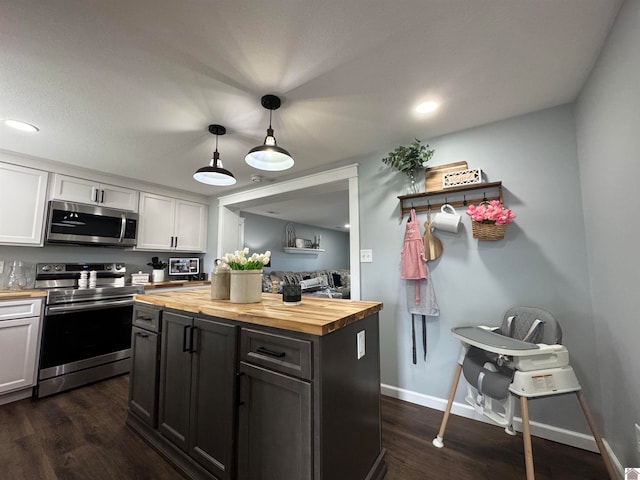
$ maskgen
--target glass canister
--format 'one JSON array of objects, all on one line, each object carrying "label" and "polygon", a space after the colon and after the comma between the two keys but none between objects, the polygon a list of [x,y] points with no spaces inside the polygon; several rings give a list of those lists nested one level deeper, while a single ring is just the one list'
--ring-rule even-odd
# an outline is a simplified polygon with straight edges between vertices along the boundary
[{"label": "glass canister", "polygon": [[230,300],[230,267],[224,263],[219,259],[214,260],[214,269],[211,276],[211,299],[218,300]]},{"label": "glass canister", "polygon": [[20,290],[25,288],[27,283],[27,279],[24,268],[24,265],[22,261],[14,261],[12,263],[8,280],[8,286],[9,290]]}]

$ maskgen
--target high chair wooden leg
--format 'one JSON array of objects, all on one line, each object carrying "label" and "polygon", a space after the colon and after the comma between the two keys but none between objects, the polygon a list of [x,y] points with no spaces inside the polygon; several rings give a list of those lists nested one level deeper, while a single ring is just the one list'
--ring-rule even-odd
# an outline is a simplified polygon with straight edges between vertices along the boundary
[{"label": "high chair wooden leg", "polygon": [[526,473],[526,480],[535,480],[532,448],[530,430],[527,398],[523,396],[520,399],[523,433],[523,437],[525,461]]},{"label": "high chair wooden leg", "polygon": [[448,401],[437,437],[432,442],[435,447],[441,448],[444,446],[443,439],[444,434],[448,420],[452,405],[459,381],[462,370],[462,365],[458,363],[455,370],[454,375],[453,381],[450,392]]},{"label": "high chair wooden leg", "polygon": [[615,480],[619,477],[617,477],[607,451],[597,430],[595,422],[589,410],[585,398],[580,390],[575,392],[579,403],[582,409],[590,429],[593,435],[604,462],[608,474],[611,480]]}]

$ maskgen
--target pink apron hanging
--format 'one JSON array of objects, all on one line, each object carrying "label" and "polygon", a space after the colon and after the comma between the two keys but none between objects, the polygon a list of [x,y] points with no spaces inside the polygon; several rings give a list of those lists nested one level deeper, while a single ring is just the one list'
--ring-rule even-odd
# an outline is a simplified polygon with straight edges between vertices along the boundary
[{"label": "pink apron hanging", "polygon": [[415,210],[411,208],[410,217],[406,225],[403,249],[401,253],[401,279],[412,280],[416,280],[415,285],[415,303],[419,305],[420,299],[419,280],[427,278],[426,264],[424,257],[424,247],[423,240],[419,225],[416,218]]}]

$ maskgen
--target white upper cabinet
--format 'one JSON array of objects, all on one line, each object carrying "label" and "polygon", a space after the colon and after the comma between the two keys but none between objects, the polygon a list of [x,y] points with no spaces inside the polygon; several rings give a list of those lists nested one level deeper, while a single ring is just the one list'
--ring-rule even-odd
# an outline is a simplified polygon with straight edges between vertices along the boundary
[{"label": "white upper cabinet", "polygon": [[130,189],[96,182],[91,180],[84,179],[58,174],[54,174],[52,189],[50,195],[50,199],[97,205],[103,206],[109,208],[132,211],[137,211],[138,207],[138,192]]},{"label": "white upper cabinet", "polygon": [[0,163],[0,244],[11,245],[43,246],[43,228],[46,205],[46,193],[48,172],[4,163]]},{"label": "white upper cabinet", "polygon": [[208,205],[142,192],[140,195],[138,237],[136,250],[204,252],[206,244],[207,218]]}]

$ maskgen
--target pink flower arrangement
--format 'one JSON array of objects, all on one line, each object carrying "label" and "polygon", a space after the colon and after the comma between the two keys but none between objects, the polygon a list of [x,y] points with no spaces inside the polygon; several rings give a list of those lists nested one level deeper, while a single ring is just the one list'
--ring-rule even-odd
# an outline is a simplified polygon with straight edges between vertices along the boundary
[{"label": "pink flower arrangement", "polygon": [[507,224],[517,217],[511,210],[506,208],[497,200],[493,200],[489,202],[483,202],[478,205],[470,205],[466,212],[472,219],[474,221],[485,223],[494,223],[498,225]]}]

